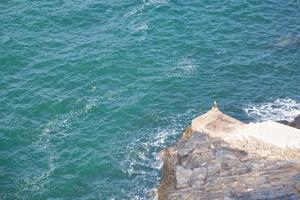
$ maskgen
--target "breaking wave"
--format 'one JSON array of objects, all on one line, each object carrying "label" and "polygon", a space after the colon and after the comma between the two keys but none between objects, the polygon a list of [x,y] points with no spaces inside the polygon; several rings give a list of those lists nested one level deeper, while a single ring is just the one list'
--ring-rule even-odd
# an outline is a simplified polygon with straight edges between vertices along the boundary
[{"label": "breaking wave", "polygon": [[276,101],[259,104],[254,104],[247,106],[244,110],[247,114],[250,117],[256,120],[257,121],[264,121],[271,120],[275,121],[284,120],[291,121],[298,115],[300,115],[300,103],[292,99],[277,99],[275,100]]},{"label": "breaking wave", "polygon": [[[122,164],[122,170],[129,178],[133,180],[136,185],[132,189],[128,191],[124,191],[130,199],[146,199],[145,194],[151,193],[151,191],[159,181],[159,170],[162,166],[162,162],[159,156],[160,149],[166,148],[168,140],[174,140],[176,136],[180,131],[175,128],[172,129],[161,129],[153,130],[152,133],[145,130],[142,136],[130,143],[127,147],[125,158]],[[153,188],[149,188],[148,185],[153,185]]]},{"label": "breaking wave", "polygon": [[183,114],[171,116],[168,120],[170,123],[170,125],[166,127],[158,127],[153,130],[147,130],[141,131],[141,136],[137,138],[127,145],[126,154],[123,163],[121,163],[122,171],[136,183],[136,186],[129,191],[127,191],[127,195],[132,199],[147,199],[150,197],[145,197],[145,193],[146,194],[154,195],[151,193],[156,186],[159,181],[159,172],[162,166],[162,161],[159,155],[160,151],[168,146],[173,143],[186,126],[182,119],[189,118],[194,112],[193,110],[189,110],[189,111]]}]

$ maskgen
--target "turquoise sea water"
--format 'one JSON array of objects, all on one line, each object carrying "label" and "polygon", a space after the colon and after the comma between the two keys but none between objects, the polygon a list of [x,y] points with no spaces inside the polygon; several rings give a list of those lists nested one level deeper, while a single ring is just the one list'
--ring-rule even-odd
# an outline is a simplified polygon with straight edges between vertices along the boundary
[{"label": "turquoise sea water", "polygon": [[157,0],[131,1],[126,0],[44,1],[5,0],[0,3],[0,160],[0,199],[148,199],[147,192],[158,185],[160,162],[156,154],[165,147],[173,143],[192,118],[208,110],[215,99],[221,110],[230,115],[246,122],[271,119],[289,119],[300,113],[300,2],[296,0],[281,1],[277,0],[267,1],[180,1]]}]

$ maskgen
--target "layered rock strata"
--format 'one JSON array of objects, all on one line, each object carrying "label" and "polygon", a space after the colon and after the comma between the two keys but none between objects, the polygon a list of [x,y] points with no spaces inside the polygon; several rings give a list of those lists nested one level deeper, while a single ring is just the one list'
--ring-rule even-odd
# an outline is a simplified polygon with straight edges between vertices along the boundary
[{"label": "layered rock strata", "polygon": [[[222,199],[300,199],[300,151],[295,144],[292,149],[288,146],[283,146],[277,145],[277,140],[269,142],[268,137],[261,139],[261,134],[269,134],[270,128],[262,124],[259,129],[252,129],[260,134],[255,135],[247,134],[240,130],[246,130],[251,132],[251,126],[245,124],[222,113],[217,108],[213,108],[212,110],[204,114],[193,120],[191,124],[183,133],[181,138],[172,146],[162,151],[163,162],[163,166],[161,170],[161,181],[158,190],[158,199]],[[297,129],[280,124],[280,130],[287,131],[294,140],[298,140],[300,146],[300,131]]]}]

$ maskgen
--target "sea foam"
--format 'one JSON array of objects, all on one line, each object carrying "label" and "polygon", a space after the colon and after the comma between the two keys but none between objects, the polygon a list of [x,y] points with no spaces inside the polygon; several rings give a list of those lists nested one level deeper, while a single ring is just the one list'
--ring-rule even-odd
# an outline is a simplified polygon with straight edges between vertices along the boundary
[{"label": "sea foam", "polygon": [[255,121],[264,121],[271,120],[275,121],[284,120],[291,121],[298,115],[300,115],[300,103],[295,100],[288,98],[284,98],[286,99],[277,99],[271,102],[269,102],[258,104],[251,104],[244,108],[244,110],[247,114],[250,117],[255,119]]},{"label": "sea foam", "polygon": [[136,185],[129,193],[130,199],[147,199],[146,197],[140,194],[146,194],[150,192],[155,186],[155,184],[159,182],[159,171],[163,164],[161,159],[159,155],[160,151],[165,148],[170,144],[175,141],[178,136],[186,126],[186,124],[182,122],[182,119],[186,119],[195,113],[195,110],[189,110],[182,114],[173,115],[162,120],[167,120],[171,123],[164,127],[158,127],[152,130],[141,130],[140,136],[127,145],[124,162],[123,160],[120,164],[122,170],[126,175],[132,179],[134,179],[136,183],[144,183],[141,185]]}]

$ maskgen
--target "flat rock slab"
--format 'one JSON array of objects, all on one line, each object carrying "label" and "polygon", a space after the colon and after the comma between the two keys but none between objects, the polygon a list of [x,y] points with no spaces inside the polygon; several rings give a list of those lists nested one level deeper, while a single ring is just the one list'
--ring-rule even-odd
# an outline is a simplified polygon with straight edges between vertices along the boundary
[{"label": "flat rock slab", "polygon": [[284,149],[289,148],[300,148],[300,130],[295,128],[271,121],[267,121],[267,122],[256,123],[252,123],[244,126],[240,129],[239,130],[235,130],[232,134],[236,135],[236,137],[248,137],[246,138],[252,137],[258,140]]},{"label": "flat rock slab", "polygon": [[208,112],[194,119],[191,124],[191,129],[196,132],[204,132],[213,136],[217,136],[232,132],[240,128],[245,124],[223,113],[218,110],[213,109]]}]

